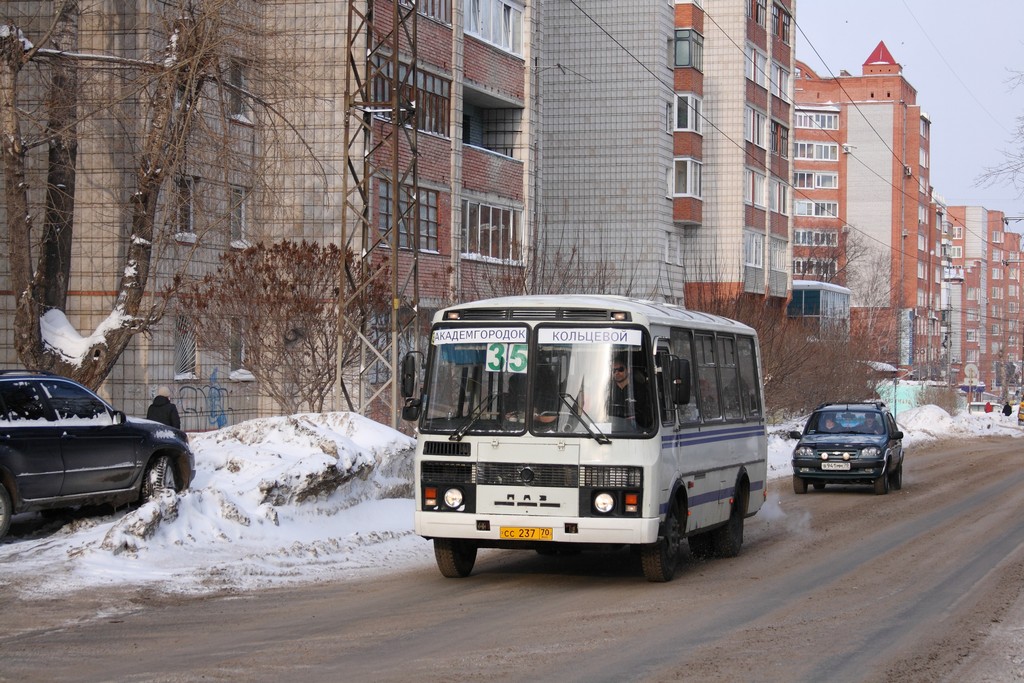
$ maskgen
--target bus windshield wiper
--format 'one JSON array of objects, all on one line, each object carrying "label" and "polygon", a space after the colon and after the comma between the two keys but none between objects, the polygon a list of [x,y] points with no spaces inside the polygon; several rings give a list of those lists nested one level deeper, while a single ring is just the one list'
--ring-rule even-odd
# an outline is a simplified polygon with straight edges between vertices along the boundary
[{"label": "bus windshield wiper", "polygon": [[452,441],[461,441],[465,435],[479,420],[483,414],[483,407],[494,397],[494,393],[488,393],[470,412],[467,421],[448,438]]},{"label": "bus windshield wiper", "polygon": [[[592,438],[601,444],[610,444],[611,440],[604,434],[585,410],[580,403],[577,398],[567,393],[560,393],[559,396],[562,401],[577,418]],[[584,416],[586,419],[580,419],[580,415]],[[592,430],[590,425],[594,425]]]}]

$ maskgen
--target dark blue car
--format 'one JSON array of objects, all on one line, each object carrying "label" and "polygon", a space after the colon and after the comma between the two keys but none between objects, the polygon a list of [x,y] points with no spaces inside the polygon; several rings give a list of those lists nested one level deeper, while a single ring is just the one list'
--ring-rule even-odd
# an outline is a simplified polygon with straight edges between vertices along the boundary
[{"label": "dark blue car", "polygon": [[13,514],[30,511],[102,504],[120,505],[144,501],[166,489],[179,491],[188,487],[195,475],[194,460],[185,432],[150,421],[128,417],[80,384],[63,377],[18,371],[2,371],[0,375],[0,539],[7,533]]},{"label": "dark blue car", "polygon": [[798,494],[806,493],[808,484],[819,490],[830,484],[857,484],[872,485],[876,494],[883,495],[894,489],[901,489],[904,454],[902,444],[903,435],[885,404],[877,401],[861,403],[831,403],[820,406],[812,413],[802,433],[797,431],[790,432],[790,437],[799,440],[792,457],[794,491]]}]

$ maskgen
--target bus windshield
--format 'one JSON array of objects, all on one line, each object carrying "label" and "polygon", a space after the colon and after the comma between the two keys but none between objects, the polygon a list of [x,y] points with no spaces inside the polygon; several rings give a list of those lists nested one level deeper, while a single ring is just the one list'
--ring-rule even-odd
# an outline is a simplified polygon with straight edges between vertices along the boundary
[{"label": "bus windshield", "polygon": [[440,326],[432,333],[432,360],[426,383],[426,400],[421,428],[429,432],[451,432],[456,439],[467,433],[521,433],[527,430],[537,434],[571,434],[602,439],[606,436],[651,435],[657,426],[648,337],[640,328],[538,327],[536,341],[531,351],[526,327],[499,326],[451,327]]}]

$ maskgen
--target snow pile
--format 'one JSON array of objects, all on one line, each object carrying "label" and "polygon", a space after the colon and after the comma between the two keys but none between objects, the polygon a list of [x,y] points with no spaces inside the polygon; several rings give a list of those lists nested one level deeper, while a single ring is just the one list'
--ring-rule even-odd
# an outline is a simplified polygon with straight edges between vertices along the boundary
[{"label": "snow pile", "polygon": [[[35,573],[36,581],[28,592],[49,593],[97,585],[162,582],[161,589],[194,592],[227,588],[244,588],[338,577],[380,567],[390,557],[408,565],[410,553],[430,560],[427,543],[411,534],[413,439],[358,415],[332,412],[255,420],[191,438],[198,472],[191,488],[180,494],[166,494],[139,507],[114,514],[77,520],[44,539],[0,545],[0,579]],[[384,541],[397,541],[386,549],[373,549]]]},{"label": "snow pile", "polygon": [[897,422],[906,435],[904,445],[946,438],[966,438],[982,436],[1011,436],[1018,437],[1024,434],[1018,425],[1016,415],[1005,416],[997,410],[991,413],[971,414],[963,413],[952,417],[943,409],[933,405],[926,405],[903,411],[897,415]]}]

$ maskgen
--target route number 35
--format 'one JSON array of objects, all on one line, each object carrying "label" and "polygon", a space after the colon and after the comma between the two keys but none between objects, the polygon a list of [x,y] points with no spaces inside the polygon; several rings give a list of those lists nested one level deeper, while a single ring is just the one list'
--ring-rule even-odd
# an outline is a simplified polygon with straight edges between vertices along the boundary
[{"label": "route number 35", "polygon": [[527,344],[494,342],[487,346],[486,369],[491,372],[501,372],[524,373],[527,369]]}]

